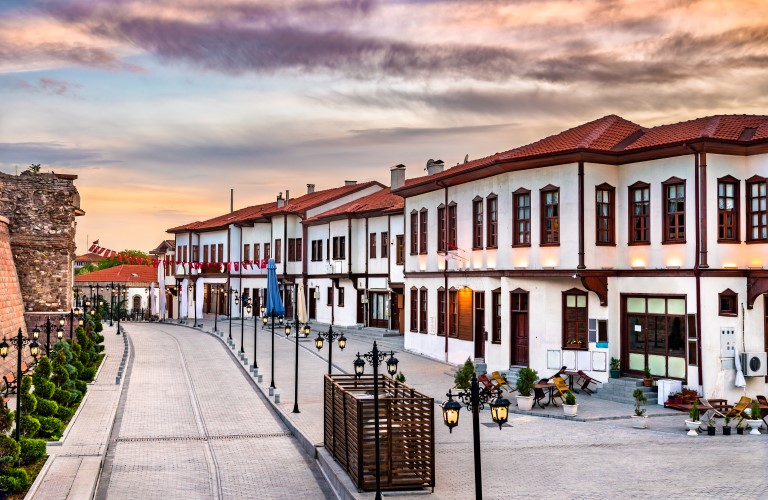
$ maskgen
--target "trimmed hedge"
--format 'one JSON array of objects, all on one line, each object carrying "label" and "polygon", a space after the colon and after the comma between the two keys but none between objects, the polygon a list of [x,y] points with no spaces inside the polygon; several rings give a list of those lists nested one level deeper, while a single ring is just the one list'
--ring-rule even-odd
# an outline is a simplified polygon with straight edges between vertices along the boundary
[{"label": "trimmed hedge", "polygon": [[21,438],[20,449],[20,453],[21,463],[24,465],[28,465],[33,463],[46,456],[46,441],[42,439],[37,439]]}]

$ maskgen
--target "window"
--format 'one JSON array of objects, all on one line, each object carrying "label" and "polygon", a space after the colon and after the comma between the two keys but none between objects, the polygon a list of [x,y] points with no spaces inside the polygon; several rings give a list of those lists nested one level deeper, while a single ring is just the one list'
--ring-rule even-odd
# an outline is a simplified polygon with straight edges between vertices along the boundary
[{"label": "window", "polygon": [[345,301],[345,293],[344,295],[345,290],[343,287],[339,287],[338,290],[338,306],[340,307],[344,307]]},{"label": "window", "polygon": [[210,245],[210,254],[211,262],[217,262],[216,255],[216,248],[217,248],[215,244],[211,244],[213,245]]},{"label": "window", "polygon": [[437,208],[437,252],[445,252],[446,250],[447,222],[446,217],[446,210],[445,206],[441,205]]},{"label": "window", "polygon": [[446,291],[442,288],[437,291],[437,312],[438,316],[437,321],[437,336],[446,336]]},{"label": "window", "polygon": [[720,316],[738,316],[737,301],[738,296],[734,291],[727,289],[718,294],[719,313]]},{"label": "window", "polygon": [[487,205],[487,216],[488,220],[487,225],[487,235],[486,246],[489,248],[496,248],[498,245],[498,198],[493,194],[488,196],[486,201]]},{"label": "window", "polygon": [[419,317],[419,331],[422,333],[427,333],[427,314],[428,310],[427,293],[427,288],[421,288],[419,292],[419,300],[420,304]]},{"label": "window", "polygon": [[718,241],[726,243],[731,242],[740,242],[739,213],[739,181],[731,176],[718,179]]},{"label": "window", "polygon": [[288,262],[298,262],[302,260],[302,238],[288,238],[288,254],[287,258]]},{"label": "window", "polygon": [[596,187],[596,245],[615,245],[615,188],[607,184],[603,184]]},{"label": "window", "polygon": [[648,183],[638,182],[629,187],[629,244],[650,244],[650,187]]},{"label": "window", "polygon": [[203,245],[203,262],[210,262],[209,257],[209,246],[207,245]]},{"label": "window", "polygon": [[337,236],[332,238],[333,244],[333,260],[345,260],[346,244],[346,236]]},{"label": "window", "polygon": [[483,202],[482,198],[476,197],[472,203],[472,249],[481,249],[483,245]]},{"label": "window", "polygon": [[195,262],[199,262],[200,260],[200,256],[199,251],[200,249],[199,245],[194,245],[192,248],[192,261]]},{"label": "window", "polygon": [[588,350],[588,345],[587,328],[588,324],[587,317],[587,296],[586,292],[576,289],[572,289],[563,293],[563,348]]},{"label": "window", "polygon": [[327,306],[333,306],[333,301],[334,289],[331,285],[331,287],[327,287]]},{"label": "window", "polygon": [[249,244],[244,244],[243,247],[243,253],[242,260],[245,261],[250,261],[250,255],[251,245]]},{"label": "window", "polygon": [[388,232],[382,232],[381,235],[381,257],[384,258],[388,258],[389,240]]},{"label": "window", "polygon": [[418,291],[416,288],[412,288],[410,292],[410,329],[413,333],[418,331]]},{"label": "window", "polygon": [[766,179],[758,176],[754,176],[746,181],[747,197],[747,241],[764,241],[768,240],[768,227],[767,186]]},{"label": "window", "polygon": [[549,185],[541,190],[541,245],[559,245],[559,188]]},{"label": "window", "polygon": [[428,212],[426,209],[422,209],[419,214],[419,254],[427,254],[427,242],[428,220]]},{"label": "window", "polygon": [[271,249],[271,243],[264,243],[264,259],[268,259],[272,258]]},{"label": "window", "polygon": [[418,255],[418,214],[416,211],[412,211],[410,218],[410,255]]},{"label": "window", "polygon": [[282,243],[281,239],[275,239],[274,243],[275,247],[275,263],[281,263],[282,257]]},{"label": "window", "polygon": [[396,264],[400,265],[404,265],[404,235],[396,235]]},{"label": "window", "polygon": [[453,202],[448,205],[448,214],[447,247],[448,250],[457,249],[457,204]]},{"label": "window", "polygon": [[219,262],[223,262],[224,260],[225,259],[223,249],[224,251],[224,245],[222,244],[218,244],[218,256]]},{"label": "window", "polygon": [[685,243],[685,182],[677,178],[673,178],[663,183],[663,188],[665,195],[664,232],[663,243]]},{"label": "window", "polygon": [[514,227],[513,241],[513,245],[520,246],[530,246],[530,232],[531,228],[530,223],[531,216],[530,191],[520,189],[515,192],[513,197],[514,203],[513,223]]},{"label": "window", "polygon": [[608,320],[597,320],[597,342],[604,343],[608,342]]},{"label": "window", "polygon": [[449,317],[448,332],[449,336],[454,338],[458,337],[458,294],[456,290],[449,290]]},{"label": "window", "polygon": [[377,256],[377,237],[376,233],[370,233],[369,236],[369,258],[376,258]]},{"label": "window", "polygon": [[260,261],[261,259],[260,244],[255,244],[253,245],[254,255],[254,260],[256,261]]},{"label": "window", "polygon": [[501,343],[501,289],[493,290],[492,292],[492,343],[499,344]]},{"label": "window", "polygon": [[316,262],[318,261],[322,261],[323,257],[322,246],[322,240],[313,240],[311,243],[311,260]]}]

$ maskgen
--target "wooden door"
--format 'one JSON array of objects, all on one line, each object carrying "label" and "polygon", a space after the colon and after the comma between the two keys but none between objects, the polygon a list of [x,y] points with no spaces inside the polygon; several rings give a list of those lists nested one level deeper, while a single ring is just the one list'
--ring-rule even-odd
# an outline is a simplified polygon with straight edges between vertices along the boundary
[{"label": "wooden door", "polygon": [[317,298],[316,295],[317,291],[313,288],[309,289],[308,311],[308,315],[310,320],[316,320],[317,303],[316,302]]},{"label": "wooden door", "polygon": [[529,329],[528,306],[528,292],[520,290],[511,292],[511,312],[510,316],[511,322],[511,361],[513,365],[520,366],[529,366]]},{"label": "wooden door", "polygon": [[474,344],[475,358],[484,358],[486,334],[485,329],[485,294],[482,290],[474,293]]},{"label": "wooden door", "polygon": [[398,331],[400,335],[404,335],[404,325],[401,319],[403,314],[404,304],[404,295],[401,293],[392,293],[390,296],[392,299],[390,303],[391,313],[391,328]]}]

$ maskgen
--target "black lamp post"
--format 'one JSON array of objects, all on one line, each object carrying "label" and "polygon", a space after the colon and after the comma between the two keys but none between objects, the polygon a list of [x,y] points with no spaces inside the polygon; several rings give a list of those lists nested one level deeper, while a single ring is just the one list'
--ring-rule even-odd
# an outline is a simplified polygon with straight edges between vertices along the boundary
[{"label": "black lamp post", "polygon": [[181,324],[183,323],[181,313],[181,297],[183,290],[182,281],[178,279],[177,280],[177,311],[178,319],[177,323]]},{"label": "black lamp post", "polygon": [[57,338],[57,342],[63,339],[64,331],[64,326],[66,322],[64,315],[60,315],[59,320],[59,325],[57,329],[56,330]]},{"label": "black lamp post", "polygon": [[338,339],[338,345],[341,351],[346,347],[346,342],[347,340],[342,333],[334,333],[331,324],[327,333],[318,332],[318,335],[315,339],[315,345],[318,350],[322,349],[324,339],[329,342],[328,372],[328,375],[331,375],[332,365],[332,348],[334,340]]},{"label": "black lamp post", "polygon": [[46,318],[45,328],[46,332],[46,356],[50,358],[50,335],[52,327],[52,326],[49,315]]},{"label": "black lamp post", "polygon": [[[127,298],[127,292],[126,285],[118,285],[117,304],[117,330],[115,334],[120,335],[121,304],[121,298]],[[127,310],[127,303],[126,308]]]},{"label": "black lamp post", "polygon": [[231,288],[229,288],[227,292],[224,293],[227,298],[227,307],[229,314],[229,340],[232,341],[232,307],[230,295],[234,293],[234,305],[237,306],[239,305],[239,296],[238,291]]},{"label": "black lamp post", "polygon": [[[299,364],[299,331],[303,334],[304,338],[308,337],[310,333],[310,329],[309,324],[306,324],[301,328],[298,321],[298,283],[294,287],[294,323],[296,332],[295,335],[295,392],[293,413],[300,413],[298,405],[298,378],[299,372],[298,368]],[[286,334],[290,335],[290,326],[286,326]]]},{"label": "black lamp post", "polygon": [[[373,367],[374,391],[374,420],[375,452],[376,478],[376,500],[381,500],[380,457],[379,411],[378,388],[378,368],[382,361],[386,358],[388,353],[379,351],[375,340],[371,351],[362,355],[358,352],[357,357],[354,362],[354,369],[355,375],[358,379],[363,375],[366,361]],[[388,360],[386,360],[387,370],[390,376],[394,376],[397,372],[398,359],[394,357],[394,351],[390,351]]]},{"label": "black lamp post", "polygon": [[110,321],[109,326],[111,327],[113,326],[114,304],[114,293],[115,287],[114,282],[111,282],[107,289],[110,293]]},{"label": "black lamp post", "polygon": [[[17,391],[15,420],[15,440],[20,443],[20,417],[21,413],[20,408],[22,377],[23,376],[21,368],[22,360],[22,350],[25,345],[29,344],[30,353],[35,359],[39,353],[39,345],[35,339],[31,339],[27,337],[23,337],[21,328],[19,328],[17,337],[10,345],[4,338],[0,345],[0,356],[4,359],[7,357],[10,347],[15,347],[18,353],[17,362]],[[20,463],[20,458],[16,465],[18,467]]]},{"label": "black lamp post", "polygon": [[216,292],[215,307],[214,328],[214,332],[218,331],[217,327],[218,313],[218,307],[220,299],[220,289],[219,285],[217,285],[211,290]]},{"label": "black lamp post", "polygon": [[[470,391],[462,391],[457,394],[447,393],[448,401],[443,403],[443,420],[451,433],[453,427],[458,426],[459,412],[463,404],[473,415],[473,433],[476,500],[482,500],[481,458],[479,426],[479,411],[483,409],[486,403],[490,406],[493,421],[498,424],[500,429],[508,419],[508,410],[510,403],[506,398],[502,398],[502,388],[480,390],[476,375],[472,372]],[[453,397],[459,399],[461,403],[454,401]]]},{"label": "black lamp post", "polygon": [[71,341],[73,339],[74,325],[74,321],[76,313],[75,312],[75,308],[71,308],[70,310],[69,317],[69,323],[70,337]]},{"label": "black lamp post", "polygon": [[243,294],[242,300],[240,306],[241,331],[241,346],[240,353],[243,354],[245,353],[244,348],[244,319],[245,321],[244,313],[247,309],[248,314],[251,312],[251,308],[248,296]]},{"label": "black lamp post", "polygon": [[[194,321],[193,325],[195,328],[198,326],[197,321],[196,306],[195,283],[193,282],[189,284],[188,291],[192,293],[192,303],[194,304],[193,311],[194,317]],[[189,293],[188,296],[188,304],[190,303],[189,298]]]},{"label": "black lamp post", "polygon": [[[276,388],[274,380],[274,352],[275,354],[274,345],[275,316],[274,311],[270,313],[271,319],[271,328],[272,332],[271,351],[271,372],[270,395],[274,394],[274,389]],[[283,316],[279,316],[278,319],[279,324],[282,325],[284,321]]]}]

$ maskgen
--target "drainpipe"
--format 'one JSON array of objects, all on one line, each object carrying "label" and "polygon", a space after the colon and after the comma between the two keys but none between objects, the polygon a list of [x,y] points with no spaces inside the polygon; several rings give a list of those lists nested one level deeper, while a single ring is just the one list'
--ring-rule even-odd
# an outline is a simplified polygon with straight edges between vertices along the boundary
[{"label": "drainpipe", "polygon": [[578,262],[577,269],[581,270],[586,269],[585,262],[584,237],[584,163],[582,159],[578,163]]},{"label": "drainpipe", "polygon": [[351,279],[352,269],[352,252],[351,254],[352,246],[351,248],[352,238],[351,216],[348,216],[347,240],[347,261],[348,275]]},{"label": "drainpipe", "polygon": [[[701,216],[700,203],[701,199],[700,192],[700,166],[699,153],[687,143],[685,147],[692,151],[694,156],[694,186],[695,196],[694,200],[695,212],[695,228],[696,232],[695,239],[695,257],[694,270],[696,293],[696,305],[697,311],[696,318],[697,358],[698,378],[703,391],[703,376],[701,338],[701,285],[700,281],[701,275],[700,269],[701,247],[701,238],[702,234],[701,227],[702,223],[706,225],[706,220],[702,221]],[[707,196],[704,196],[705,201]]]}]

